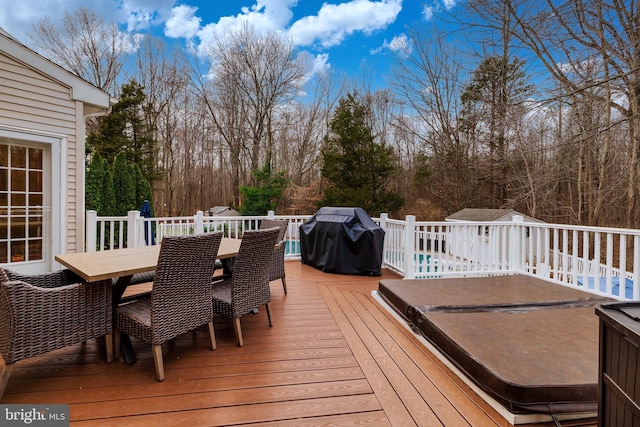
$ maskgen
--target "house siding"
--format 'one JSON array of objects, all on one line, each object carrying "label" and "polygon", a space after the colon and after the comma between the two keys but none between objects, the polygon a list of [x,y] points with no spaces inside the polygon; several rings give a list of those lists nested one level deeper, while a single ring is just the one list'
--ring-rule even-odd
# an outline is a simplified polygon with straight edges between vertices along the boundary
[{"label": "house siding", "polygon": [[[72,252],[82,249],[81,242],[82,233],[78,231],[78,209],[82,209],[82,195],[77,183],[78,150],[84,151],[84,142],[78,143],[78,122],[83,120],[81,104],[72,99],[71,88],[42,74],[0,52],[0,125],[39,133],[59,136],[65,138],[66,146],[63,150],[66,162],[63,180],[64,191],[65,227],[64,245],[66,251]],[[53,188],[54,198],[59,189]],[[84,135],[80,135],[83,141]]]}]

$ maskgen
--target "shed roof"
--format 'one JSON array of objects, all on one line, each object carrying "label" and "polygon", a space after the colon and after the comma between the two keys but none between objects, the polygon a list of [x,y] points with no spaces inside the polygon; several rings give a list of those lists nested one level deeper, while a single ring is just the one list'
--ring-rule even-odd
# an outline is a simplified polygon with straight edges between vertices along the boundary
[{"label": "shed roof", "polygon": [[240,216],[240,212],[228,206],[214,206],[207,210],[208,215],[215,216]]},{"label": "shed roof", "polygon": [[523,214],[513,209],[491,209],[469,208],[465,208],[451,215],[446,218],[447,221],[510,221],[515,215],[522,216],[527,222],[544,222],[537,219]]}]

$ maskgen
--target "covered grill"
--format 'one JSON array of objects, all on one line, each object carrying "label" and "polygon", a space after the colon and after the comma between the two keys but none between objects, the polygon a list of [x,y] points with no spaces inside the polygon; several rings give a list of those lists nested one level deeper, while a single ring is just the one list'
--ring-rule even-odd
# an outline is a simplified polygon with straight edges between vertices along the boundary
[{"label": "covered grill", "polygon": [[384,237],[384,230],[376,224],[363,208],[345,207],[323,207],[316,212],[314,216],[300,226],[301,261],[325,272],[342,274],[365,275],[380,275],[382,261]]}]

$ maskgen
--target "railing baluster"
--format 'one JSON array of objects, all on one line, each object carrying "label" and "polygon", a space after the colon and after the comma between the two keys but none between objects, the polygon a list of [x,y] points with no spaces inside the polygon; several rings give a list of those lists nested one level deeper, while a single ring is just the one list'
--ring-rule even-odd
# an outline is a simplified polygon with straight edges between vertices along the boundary
[{"label": "railing baluster", "polygon": [[[606,253],[605,257],[606,261],[605,273],[606,281],[606,293],[611,295],[613,286],[612,284],[613,268],[613,233],[606,233]],[[622,292],[624,283],[621,279],[618,290],[619,292],[619,296],[623,296],[625,292]]]}]

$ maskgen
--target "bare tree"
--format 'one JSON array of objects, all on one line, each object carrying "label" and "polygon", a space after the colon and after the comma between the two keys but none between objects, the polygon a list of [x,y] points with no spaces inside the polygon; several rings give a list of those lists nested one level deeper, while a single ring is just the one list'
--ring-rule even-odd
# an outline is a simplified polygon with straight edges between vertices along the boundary
[{"label": "bare tree", "polygon": [[414,159],[417,163],[413,172],[417,182],[427,183],[423,179],[418,181],[419,175],[427,179],[428,185],[421,186],[424,197],[432,200],[448,212],[454,212],[473,203],[477,195],[473,160],[478,155],[473,136],[466,138],[460,128],[456,117],[460,107],[460,94],[463,89],[461,78],[463,71],[462,64],[454,47],[447,45],[439,36],[432,40],[426,36],[426,32],[418,29],[411,32],[412,49],[400,56],[392,84],[403,105],[397,112],[396,121],[403,139],[419,146],[419,155]]},{"label": "bare tree", "polygon": [[32,31],[29,35],[39,52],[53,61],[65,67],[71,72],[110,93],[114,94],[118,84],[117,80],[123,65],[122,55],[128,50],[128,42],[115,23],[105,23],[103,18],[90,9],[82,7],[72,12],[65,12],[61,24],[55,24],[47,17],[43,18],[33,26]]},{"label": "bare tree", "polygon": [[239,185],[251,180],[251,172],[258,169],[262,162],[271,162],[275,143],[274,138],[279,107],[286,105],[296,96],[304,77],[303,63],[295,57],[292,42],[276,33],[259,33],[247,23],[236,31],[224,36],[218,36],[208,52],[211,68],[209,74],[198,73],[198,90],[208,108],[212,124],[228,148],[232,171],[233,204],[239,205]]},{"label": "bare tree", "polygon": [[[504,10],[508,13],[513,24],[509,29],[510,36],[518,40],[522,47],[533,53],[539,62],[554,79],[562,85],[563,95],[568,99],[582,98],[587,102],[597,102],[601,105],[608,105],[609,112],[605,112],[606,123],[602,129],[613,129],[625,122],[628,131],[627,142],[628,172],[625,179],[626,207],[625,223],[629,227],[640,226],[640,213],[637,208],[638,202],[640,163],[640,87],[637,83],[640,79],[640,52],[637,48],[640,43],[640,27],[638,3],[613,0],[569,0],[562,2],[551,0],[478,0],[471,3],[472,7],[484,20],[487,25],[499,28],[499,23],[496,19]],[[594,205],[600,213],[604,206],[601,200]],[[611,153],[607,147],[603,153]],[[601,169],[599,176],[606,172]],[[597,213],[594,219],[602,215]]]},{"label": "bare tree", "polygon": [[176,184],[175,178],[183,176],[179,170],[175,170],[178,164],[170,162],[177,147],[173,146],[176,135],[184,125],[184,121],[178,120],[173,116],[184,107],[185,103],[192,108],[202,107],[190,99],[188,92],[190,83],[188,70],[183,61],[180,52],[169,48],[161,39],[148,35],[137,40],[135,52],[130,68],[126,69],[127,77],[134,79],[142,85],[146,95],[147,103],[144,107],[144,115],[148,128],[156,130],[154,137],[157,144],[156,163],[158,173],[153,183],[155,205],[158,214],[168,215],[176,205],[174,195],[182,193],[174,189]]}]

